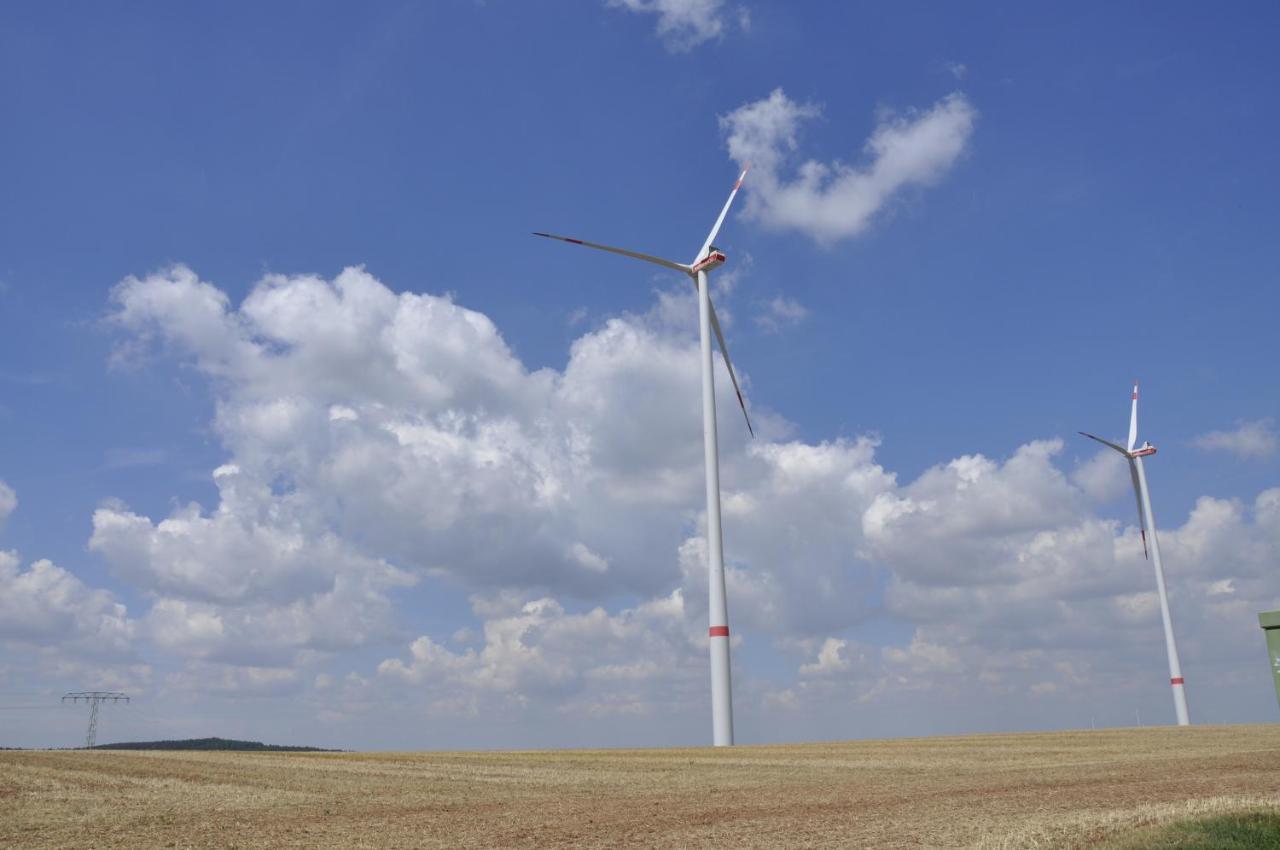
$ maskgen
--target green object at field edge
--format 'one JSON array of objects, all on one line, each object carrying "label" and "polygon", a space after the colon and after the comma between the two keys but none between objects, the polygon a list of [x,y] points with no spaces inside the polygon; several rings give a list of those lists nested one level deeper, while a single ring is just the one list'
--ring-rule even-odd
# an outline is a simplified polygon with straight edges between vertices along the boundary
[{"label": "green object at field edge", "polygon": [[1146,829],[1121,837],[1116,841],[1101,846],[1107,850],[1280,850],[1280,811],[1252,812],[1178,822],[1155,828]]}]

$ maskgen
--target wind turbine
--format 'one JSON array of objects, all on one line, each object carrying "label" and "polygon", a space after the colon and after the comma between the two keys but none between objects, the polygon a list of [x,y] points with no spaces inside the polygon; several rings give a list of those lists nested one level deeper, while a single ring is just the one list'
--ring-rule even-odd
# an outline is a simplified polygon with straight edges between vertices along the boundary
[{"label": "wind turbine", "polygon": [[[1156,454],[1157,449],[1146,441],[1136,449],[1138,414],[1138,385],[1136,381],[1133,388],[1131,414],[1127,449],[1087,432],[1078,433],[1111,448],[1127,458],[1136,497],[1145,556],[1153,562],[1162,617],[1177,723],[1181,726],[1189,725],[1183,679],[1172,627],[1159,545],[1142,458]],[[1148,550],[1147,528],[1152,532]]]},{"label": "wind turbine", "polygon": [[713,330],[750,433],[754,433],[709,293],[709,273],[726,261],[726,255],[712,244],[749,169],[749,165],[744,168],[706,239],[691,263],[685,264],[629,250],[536,231],[534,235],[613,253],[655,264],[688,275],[697,289],[699,304],[705,471],[706,482],[709,589],[709,632],[714,746],[728,746],[734,743],[731,688],[729,634],[723,558],[716,416],[714,393],[712,350],[710,335]]}]

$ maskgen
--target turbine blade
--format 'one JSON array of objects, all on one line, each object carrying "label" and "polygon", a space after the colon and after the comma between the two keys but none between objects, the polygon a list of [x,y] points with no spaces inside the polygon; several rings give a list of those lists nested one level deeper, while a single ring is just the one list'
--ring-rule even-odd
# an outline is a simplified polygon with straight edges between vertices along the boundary
[{"label": "turbine blade", "polygon": [[742,411],[750,434],[754,438],[754,431],[749,418],[742,393],[741,393],[729,355],[724,337],[713,306],[708,300],[710,323],[714,332]]},{"label": "turbine blade", "polygon": [[1140,484],[1136,466],[1136,462],[1133,458],[1129,458],[1129,463],[1131,478],[1133,484],[1138,511],[1140,530],[1144,551],[1144,558],[1149,558],[1145,533],[1145,520],[1141,495]]},{"label": "turbine blade", "polygon": [[694,265],[705,257],[725,219],[729,209],[750,168],[749,162],[742,171],[716,221],[694,261]]},{"label": "turbine blade", "polygon": [[1132,396],[1131,416],[1128,439],[1128,447],[1129,451],[1133,451],[1137,439],[1138,417],[1138,385],[1135,379]]},{"label": "turbine blade", "polygon": [[688,274],[692,273],[691,267],[686,265],[654,256],[616,247],[594,243],[574,238],[534,231],[532,235],[561,241],[573,244],[617,254],[648,262]]},{"label": "turbine blade", "polygon": [[1117,444],[1106,440],[1100,437],[1084,432],[1077,432],[1080,434],[1105,445],[1128,457],[1129,456],[1129,452]]}]

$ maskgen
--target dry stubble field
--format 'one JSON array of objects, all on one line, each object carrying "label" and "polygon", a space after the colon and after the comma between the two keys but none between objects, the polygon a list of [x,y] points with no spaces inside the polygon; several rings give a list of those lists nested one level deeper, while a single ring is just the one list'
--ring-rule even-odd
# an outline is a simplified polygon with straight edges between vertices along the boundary
[{"label": "dry stubble field", "polygon": [[1134,826],[1216,812],[1280,806],[1280,725],[1114,730],[708,749],[605,751],[289,754],[86,751],[0,751],[0,848],[281,847],[390,848],[445,847],[1057,847],[1089,846]]}]

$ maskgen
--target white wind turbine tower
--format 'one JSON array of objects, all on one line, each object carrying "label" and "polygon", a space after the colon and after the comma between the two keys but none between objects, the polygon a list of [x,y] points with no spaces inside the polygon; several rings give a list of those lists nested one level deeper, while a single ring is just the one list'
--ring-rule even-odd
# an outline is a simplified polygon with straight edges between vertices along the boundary
[{"label": "white wind turbine tower", "polygon": [[728,746],[734,743],[731,688],[729,635],[722,546],[717,432],[710,333],[714,333],[750,432],[754,434],[728,353],[724,337],[709,296],[708,273],[725,262],[726,256],[712,244],[747,173],[748,165],[739,177],[709,234],[691,264],[684,264],[637,252],[547,233],[534,233],[540,236],[613,253],[648,262],[689,275],[697,289],[699,303],[705,470],[706,482],[709,585],[709,626],[713,729],[714,746]]},{"label": "white wind turbine tower", "polygon": [[1142,458],[1155,454],[1158,450],[1145,440],[1140,448],[1135,449],[1137,434],[1138,386],[1135,380],[1132,397],[1131,416],[1127,449],[1091,434],[1079,431],[1082,435],[1101,443],[1124,455],[1128,460],[1139,513],[1140,527],[1144,548],[1144,555],[1148,555],[1148,539],[1145,531],[1150,528],[1149,558],[1153,561],[1164,630],[1177,723],[1181,726],[1189,725],[1183,679],[1172,627],[1160,550]]}]

